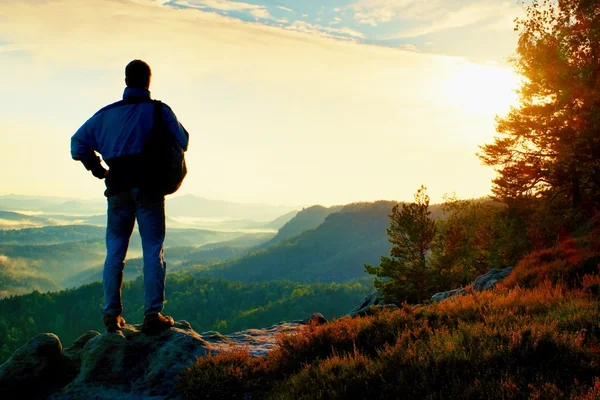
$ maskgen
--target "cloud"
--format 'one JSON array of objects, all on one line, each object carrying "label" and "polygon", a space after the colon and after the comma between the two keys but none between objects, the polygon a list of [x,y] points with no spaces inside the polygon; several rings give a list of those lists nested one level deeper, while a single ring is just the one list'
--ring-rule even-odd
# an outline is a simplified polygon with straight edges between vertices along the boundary
[{"label": "cloud", "polygon": [[441,17],[430,22],[421,24],[415,27],[401,31],[394,35],[387,37],[391,39],[417,37],[454,28],[459,28],[477,24],[488,21],[488,25],[495,25],[499,21],[503,21],[507,18],[506,15],[516,11],[509,3],[488,2],[490,3],[474,3],[455,10],[448,11]]},{"label": "cloud", "polygon": [[270,14],[268,10],[264,9],[252,9],[254,10],[250,10],[250,14],[257,19],[274,19],[272,15]]},{"label": "cloud", "polygon": [[[327,32],[323,27],[296,20],[287,28],[250,23],[204,10],[167,7],[124,0],[25,0],[17,2],[0,1],[0,15],[11,15],[0,23],[0,40],[21,48],[20,53],[0,53],[0,70],[3,95],[12,100],[0,107],[0,132],[12,132],[0,137],[0,158],[8,165],[23,165],[24,168],[0,170],[0,192],[59,193],[63,196],[87,197],[102,196],[103,182],[90,178],[89,173],[70,159],[68,145],[71,134],[99,108],[119,98],[123,88],[123,67],[133,58],[145,59],[153,68],[152,94],[171,105],[190,133],[189,172],[181,194],[202,192],[203,196],[250,202],[263,201],[286,204],[339,204],[351,201],[381,199],[409,199],[421,183],[427,183],[433,195],[456,190],[459,196],[487,194],[492,171],[483,168],[474,154],[478,146],[493,136],[497,99],[510,87],[477,85],[470,88],[477,112],[469,111],[469,96],[456,103],[455,88],[464,88],[466,60],[354,42],[364,34],[338,26]],[[492,82],[502,68],[487,66],[479,72],[481,82]],[[387,184],[392,181],[403,181],[401,187]],[[27,155],[13,150],[27,147]],[[428,166],[415,173],[415,165]]]},{"label": "cloud", "polygon": [[387,23],[393,20],[400,19],[414,19],[426,14],[430,15],[439,9],[441,0],[431,0],[427,1],[413,0],[358,0],[349,7],[354,11],[354,18],[360,23],[376,26],[380,23]]},{"label": "cloud", "polygon": [[339,28],[325,27],[324,30],[330,33],[345,35],[346,35],[358,38],[365,38],[366,36],[362,33],[347,27]]},{"label": "cloud", "polygon": [[331,26],[332,25],[338,24],[342,22],[342,19],[338,17],[335,17],[333,21],[330,22]]},{"label": "cloud", "polygon": [[285,29],[292,30],[299,32],[307,33],[319,36],[341,39],[348,39],[349,37],[362,39],[366,37],[363,33],[347,27],[333,28],[335,27],[324,27],[318,24],[314,24],[300,20],[296,20],[291,24],[284,27]]},{"label": "cloud", "polygon": [[17,52],[22,50],[23,48],[19,46],[7,44],[8,45],[1,45],[0,43],[0,54],[5,53]]},{"label": "cloud", "polygon": [[419,52],[421,51],[414,45],[412,44],[405,44],[398,47],[400,48],[408,51]]},{"label": "cloud", "polygon": [[210,9],[225,12],[229,12],[233,11],[238,12],[244,12],[249,14],[256,19],[267,19],[272,20],[274,18],[269,12],[266,6],[228,0],[177,0],[176,4],[187,7],[202,9]]},{"label": "cloud", "polygon": [[248,3],[229,0],[189,0],[185,2],[189,5],[209,8],[222,11],[237,11],[258,10],[262,10],[267,8],[261,5],[257,5]]},{"label": "cloud", "polygon": [[278,6],[280,5],[276,6],[276,8],[278,8],[282,10],[290,12],[294,12],[294,10],[290,8],[282,6]]},{"label": "cloud", "polygon": [[493,0],[479,1],[471,0],[463,1],[453,0],[449,1],[435,0],[428,1],[412,0],[358,0],[350,6],[354,13],[354,18],[360,23],[374,26],[395,21],[402,21],[405,28],[393,35],[389,35],[384,39],[395,39],[417,37],[454,28],[464,27],[484,22],[488,22],[495,29],[504,29],[507,25],[507,21],[511,21],[522,11],[517,5],[505,0]]}]

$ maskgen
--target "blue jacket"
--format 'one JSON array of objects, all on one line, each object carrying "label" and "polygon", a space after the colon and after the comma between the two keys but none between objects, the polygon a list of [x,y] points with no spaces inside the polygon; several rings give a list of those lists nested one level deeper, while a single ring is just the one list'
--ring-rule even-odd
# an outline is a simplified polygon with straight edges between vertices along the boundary
[{"label": "blue jacket", "polygon": [[[154,105],[150,100],[150,92],[144,89],[126,87],[123,96],[124,103],[118,102],[103,108],[86,121],[71,138],[71,155],[74,160],[78,160],[99,179],[103,179],[106,171],[102,166],[100,158],[95,153],[99,153],[109,167],[111,171],[107,180],[107,190],[105,194],[109,196],[121,190],[129,189],[139,184],[139,172],[140,159],[144,146],[145,141],[153,125],[154,117]],[[162,119],[169,131],[185,152],[188,146],[189,135],[168,106],[164,105]],[[142,101],[128,103],[131,99]]]}]

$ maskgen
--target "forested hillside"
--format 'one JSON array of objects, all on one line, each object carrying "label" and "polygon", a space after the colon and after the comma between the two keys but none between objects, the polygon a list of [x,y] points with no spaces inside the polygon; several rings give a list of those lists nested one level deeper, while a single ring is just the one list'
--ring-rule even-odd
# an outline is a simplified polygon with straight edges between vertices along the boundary
[{"label": "forested hillside", "polygon": [[70,226],[49,226],[38,228],[30,228],[7,230],[0,230],[0,244],[11,245],[49,245],[97,239],[103,239],[105,232],[105,228],[95,226],[83,225],[72,225]]},{"label": "forested hillside", "polygon": [[[102,240],[89,240],[84,241],[42,246],[44,245],[26,245],[22,246],[12,245],[0,245],[0,254],[7,258],[13,264],[18,264],[20,273],[30,276],[37,276],[52,280],[54,283],[59,284],[64,279],[75,273],[97,265],[105,258],[105,248]],[[4,288],[10,290],[10,287]]]},{"label": "forested hillside", "polygon": [[18,228],[37,227],[45,225],[54,225],[56,222],[50,218],[26,215],[18,213],[6,211],[0,211],[0,229],[13,229]]},{"label": "forested hillside", "polygon": [[[75,287],[102,279],[102,267],[105,257],[104,228],[84,225],[71,225],[69,226],[50,226],[39,228],[0,230],[0,298],[12,295],[24,294],[36,290],[43,292]],[[197,265],[209,266],[233,257],[238,257],[247,253],[249,248],[270,239],[274,235],[270,233],[217,232],[195,229],[168,229],[165,244],[170,271]],[[136,230],[131,240],[125,274],[125,280],[133,280],[142,273],[141,248],[141,241]]]},{"label": "forested hillside", "polygon": [[[170,247],[165,250],[165,255],[168,265],[169,271],[176,271],[204,267],[209,267],[220,263],[230,259],[241,257],[249,252],[250,246],[242,246],[247,243],[256,244],[262,241],[262,234],[251,235],[228,241],[205,245],[199,247],[191,246],[186,246]],[[71,288],[102,280],[102,264],[94,267],[75,273],[62,281],[62,286],[66,288]],[[127,260],[124,275],[124,280],[133,280],[143,273],[143,263],[141,258],[133,258]]]},{"label": "forested hillside", "polygon": [[364,264],[378,261],[381,255],[389,252],[390,247],[386,233],[386,229],[389,225],[388,215],[395,202],[382,201],[373,203],[358,203],[345,206],[338,212],[330,214],[320,226],[288,239],[267,249],[254,252],[237,260],[218,265],[204,270],[203,274],[226,279],[257,282],[278,279],[287,279],[304,282],[340,282],[365,276]]},{"label": "forested hillside", "polygon": [[35,267],[19,259],[12,259],[4,255],[0,255],[0,298],[10,295],[25,294],[34,290],[43,291],[59,290],[60,286],[45,274],[40,274]]},{"label": "forested hillside", "polygon": [[343,206],[324,207],[319,205],[315,205],[304,209],[296,214],[292,219],[279,229],[277,235],[270,240],[259,247],[259,249],[265,249],[283,241],[284,240],[298,235],[306,231],[316,228],[323,223],[328,215],[341,210]]}]

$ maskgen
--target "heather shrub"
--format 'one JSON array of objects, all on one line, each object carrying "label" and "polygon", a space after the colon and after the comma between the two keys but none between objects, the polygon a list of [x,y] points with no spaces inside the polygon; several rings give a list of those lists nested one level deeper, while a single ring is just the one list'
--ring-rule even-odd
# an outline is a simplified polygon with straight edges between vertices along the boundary
[{"label": "heather shrub", "polygon": [[[272,398],[285,399],[321,399],[325,398],[370,399],[402,398],[407,399],[492,399],[527,398],[550,399],[564,398],[577,387],[593,384],[599,360],[597,332],[589,332],[590,327],[598,324],[598,304],[594,302],[582,291],[576,292],[547,282],[533,290],[504,288],[499,292],[464,297],[427,308],[428,312],[402,310],[365,319],[371,322],[358,331],[357,338],[382,326],[384,320],[393,326],[387,332],[396,332],[395,342],[389,337],[376,345],[366,342],[346,353],[339,353],[334,345],[327,358],[306,365],[288,379],[279,384]],[[433,314],[454,314],[457,319],[432,318]],[[580,316],[570,317],[570,311],[581,308]],[[344,397],[329,397],[330,393],[343,393]]]},{"label": "heather shrub", "polygon": [[588,388],[584,387],[572,394],[570,400],[595,400],[600,399],[600,378],[595,378],[594,382],[592,386]]},{"label": "heather shrub", "polygon": [[278,399],[470,399],[552,399],[583,400],[600,399],[600,314],[597,236],[567,240],[552,248],[535,252],[526,257],[507,280],[490,291],[474,292],[439,303],[416,307],[405,305],[393,311],[383,309],[369,316],[358,318],[345,317],[323,325],[311,322],[295,334],[279,336],[277,347],[267,356],[253,359],[245,352],[236,352],[200,360],[183,374],[179,387],[184,399],[207,398],[240,398],[251,392],[255,398]]},{"label": "heather shrub", "polygon": [[597,274],[600,257],[598,234],[594,234],[577,239],[567,239],[553,247],[533,252],[524,257],[517,265],[511,274],[503,283],[510,287],[517,285],[525,287],[535,287],[546,279],[555,282],[564,282],[573,287],[581,287],[582,279],[586,274]]},{"label": "heather shrub", "polygon": [[354,399],[358,395],[372,392],[377,389],[373,384],[373,377],[376,372],[374,368],[375,363],[369,358],[355,351],[351,353],[342,355],[333,355],[315,366],[306,366],[282,384],[278,385],[269,396],[270,399]]},{"label": "heather shrub", "polygon": [[251,357],[247,349],[239,348],[232,351],[209,355],[197,359],[196,363],[184,371],[180,376],[177,383],[177,390],[181,393],[184,400],[191,399],[244,399],[244,394],[258,390],[264,385],[265,373],[264,357]]},{"label": "heather shrub", "polygon": [[344,354],[352,352],[355,347],[355,342],[358,332],[370,323],[369,318],[361,319],[343,318],[329,324],[320,325],[316,322],[312,322],[307,325],[296,334],[281,335],[278,339],[278,346],[267,357],[270,373],[279,375],[297,372],[305,365],[325,359],[336,352]]}]

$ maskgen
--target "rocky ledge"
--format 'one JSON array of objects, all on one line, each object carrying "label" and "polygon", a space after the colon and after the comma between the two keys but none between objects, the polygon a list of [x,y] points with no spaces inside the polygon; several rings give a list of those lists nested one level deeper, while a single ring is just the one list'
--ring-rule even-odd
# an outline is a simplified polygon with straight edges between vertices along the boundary
[{"label": "rocky ledge", "polygon": [[54,334],[41,334],[33,338],[14,353],[8,361],[0,366],[0,391],[2,399],[81,399],[92,400],[109,399],[113,400],[128,399],[176,399],[175,386],[177,376],[200,357],[238,347],[247,348],[252,355],[264,355],[275,346],[277,334],[294,333],[301,325],[315,318],[322,323],[326,321],[322,315],[317,314],[307,320],[280,324],[264,329],[255,329],[238,332],[230,335],[222,335],[216,332],[196,333],[187,321],[177,321],[175,327],[156,335],[147,335],[141,332],[141,325],[127,325],[120,332],[110,333],[88,332],[75,341],[72,346],[63,349],[60,339]]},{"label": "rocky ledge", "polygon": [[[485,274],[479,276],[466,288],[461,287],[448,291],[434,294],[431,298],[431,302],[436,303],[448,300],[455,297],[468,294],[469,290],[480,292],[488,290],[492,288],[499,282],[506,278],[512,271],[513,267],[508,267],[503,269],[498,269],[494,268]],[[389,304],[385,302],[381,292],[376,291],[363,298],[359,304],[346,315],[348,316],[357,317],[371,314],[381,308],[392,310],[398,308],[396,304]]]}]

